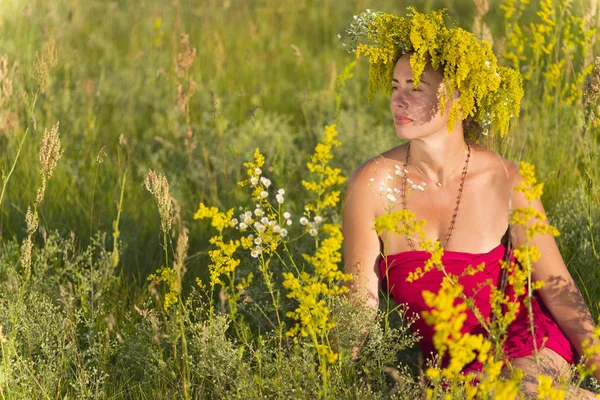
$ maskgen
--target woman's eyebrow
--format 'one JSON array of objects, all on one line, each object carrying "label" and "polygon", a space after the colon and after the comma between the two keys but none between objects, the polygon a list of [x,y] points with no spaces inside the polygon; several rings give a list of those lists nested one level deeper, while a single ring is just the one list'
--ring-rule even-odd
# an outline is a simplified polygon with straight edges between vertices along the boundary
[{"label": "woman's eyebrow", "polygon": [[[407,83],[412,84],[410,83],[414,83],[415,82],[411,79],[407,79],[406,82]],[[420,82],[428,85],[431,86],[431,84],[421,79]],[[392,81],[397,83],[401,83],[395,78],[393,78]]]}]

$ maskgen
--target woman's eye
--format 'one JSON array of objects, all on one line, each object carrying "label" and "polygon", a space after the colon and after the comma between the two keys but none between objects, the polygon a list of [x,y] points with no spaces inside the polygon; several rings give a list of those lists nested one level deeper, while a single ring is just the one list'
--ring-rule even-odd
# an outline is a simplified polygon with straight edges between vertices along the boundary
[{"label": "woman's eye", "polygon": [[392,89],[392,91],[396,90],[399,88],[397,86],[393,86]]},{"label": "woman's eye", "polygon": [[418,92],[422,92],[423,90],[419,88],[413,88],[412,91]]}]

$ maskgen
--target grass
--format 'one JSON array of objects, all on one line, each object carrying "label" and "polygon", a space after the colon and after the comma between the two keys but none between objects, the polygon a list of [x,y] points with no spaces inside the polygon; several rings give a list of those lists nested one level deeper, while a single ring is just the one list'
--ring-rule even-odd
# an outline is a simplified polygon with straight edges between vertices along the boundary
[{"label": "grass", "polygon": [[[336,36],[356,14],[367,8],[399,13],[412,4],[420,11],[444,7],[460,26],[470,29],[477,9],[471,1],[340,2],[336,1],[161,1],[83,2],[60,0],[48,3],[5,0],[0,7],[0,57],[7,56],[6,80],[0,80],[0,170],[3,197],[0,201],[0,325],[3,332],[0,398],[100,397],[104,398],[317,397],[325,394],[311,346],[296,346],[271,328],[277,312],[294,308],[282,285],[286,264],[275,259],[270,266],[282,308],[275,311],[265,273],[240,292],[236,315],[216,312],[230,309],[217,289],[204,291],[195,284],[196,277],[208,285],[212,230],[192,218],[200,202],[224,210],[253,202],[250,195],[236,184],[247,176],[243,165],[258,146],[267,158],[263,169],[277,187],[286,188],[286,208],[295,216],[301,215],[308,196],[300,181],[309,178],[305,166],[326,125],[336,122],[341,147],[335,149],[333,163],[346,177],[362,162],[396,144],[390,129],[387,100],[383,94],[366,103],[367,64],[361,59],[342,94],[339,115],[336,109],[336,78],[355,57],[343,51]],[[557,243],[595,318],[600,314],[600,206],[599,129],[590,125],[582,100],[583,78],[600,47],[592,38],[574,28],[572,37],[564,32],[572,14],[596,23],[587,3],[573,2],[570,12],[565,2],[553,1],[557,25],[549,30],[545,41],[565,44],[537,57],[531,34],[514,38],[525,46],[518,67],[526,77],[522,112],[505,141],[491,139],[488,145],[513,161],[532,161],[545,185],[544,201],[552,223],[562,231]],[[372,321],[332,295],[329,306],[337,310],[338,327],[329,333],[338,341],[340,360],[331,370],[328,396],[362,398],[419,396],[424,389],[418,377],[413,338],[402,321],[401,310]],[[29,236],[25,217],[41,183],[38,157],[41,134],[59,121],[63,152],[38,209],[40,224],[34,232],[30,281],[23,273],[21,243]],[[489,26],[500,61],[510,66],[508,38],[516,25],[526,30],[541,22],[534,4],[507,20],[496,0],[482,19]],[[147,276],[170,263],[177,252],[176,238],[186,227],[189,231],[189,249],[176,278],[181,286],[176,308],[162,309],[169,282],[147,282]],[[174,201],[173,230],[163,232],[154,199],[142,184],[150,168],[166,175]],[[350,361],[343,349],[357,336],[349,321],[357,318],[371,325],[365,352],[357,362]],[[179,75],[174,65],[183,32],[196,52],[192,64]],[[306,234],[295,244],[292,260],[315,251],[315,242]],[[242,257],[235,284],[257,268],[251,257]],[[56,42],[57,63],[53,67],[48,42]],[[327,212],[331,222],[340,222],[338,207]],[[181,96],[193,83],[197,86],[191,97]],[[288,329],[294,320],[282,317]],[[554,73],[561,60],[570,60]]]}]

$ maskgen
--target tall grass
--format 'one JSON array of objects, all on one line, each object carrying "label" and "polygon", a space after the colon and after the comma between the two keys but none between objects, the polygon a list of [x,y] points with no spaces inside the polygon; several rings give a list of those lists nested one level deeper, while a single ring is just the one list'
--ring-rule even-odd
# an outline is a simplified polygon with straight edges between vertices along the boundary
[{"label": "tall grass", "polygon": [[[391,307],[374,321],[339,296],[325,296],[334,326],[310,345],[283,336],[296,320],[285,315],[300,299],[287,297],[283,272],[298,272],[277,258],[262,266],[260,278],[254,258],[246,255],[227,285],[210,287],[210,226],[192,220],[200,202],[223,209],[254,204],[251,193],[236,185],[247,177],[244,165],[258,146],[266,158],[263,170],[276,188],[285,188],[285,204],[297,229],[308,195],[301,182],[310,178],[305,166],[326,125],[336,123],[341,146],[334,150],[331,162],[346,176],[363,161],[396,144],[384,95],[367,104],[365,63],[359,61],[341,92],[338,78],[355,57],[344,52],[336,36],[356,14],[367,7],[401,14],[409,4],[421,11],[445,6],[460,25],[494,41],[500,62],[517,68],[526,76],[523,110],[507,140],[487,144],[513,161],[533,161],[546,185],[544,204],[562,235],[557,238],[562,254],[596,318],[600,313],[600,133],[597,103],[582,98],[586,78],[600,49],[593,30],[599,26],[600,10],[590,2],[553,0],[522,7],[520,1],[441,1],[365,2],[292,0],[243,2],[207,0],[200,2],[147,0],[115,2],[58,0],[53,2],[6,0],[0,6],[0,311],[0,397],[9,399],[75,397],[98,398],[304,398],[326,396],[333,398],[404,398],[424,395],[413,338],[400,308]],[[39,171],[40,137],[59,120],[63,154],[50,180]],[[325,237],[314,240],[307,231],[290,247],[294,260],[315,253]],[[150,168],[169,178],[167,194],[157,174],[147,183],[153,194],[163,193],[161,205],[171,204],[170,212],[157,213],[154,197],[143,187]],[[362,326],[368,326],[369,338],[357,361],[347,353]],[[36,195],[47,180],[44,199],[35,205],[40,228],[29,229]],[[30,278],[23,268],[22,244],[31,238]],[[322,344],[340,355],[335,361],[314,350]],[[322,215],[333,225],[339,223],[339,206]],[[169,292],[174,306],[164,303]]]}]

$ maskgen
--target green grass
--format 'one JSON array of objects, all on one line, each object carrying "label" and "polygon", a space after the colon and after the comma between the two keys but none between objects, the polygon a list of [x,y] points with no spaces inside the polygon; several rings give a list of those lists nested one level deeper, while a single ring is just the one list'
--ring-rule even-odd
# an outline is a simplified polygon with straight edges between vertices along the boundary
[{"label": "green grass", "polygon": [[[306,195],[300,182],[307,178],[305,164],[326,125],[337,122],[341,147],[335,150],[333,162],[347,177],[360,163],[398,143],[391,128],[387,99],[382,93],[367,104],[367,61],[360,60],[343,94],[340,114],[336,121],[334,80],[355,57],[345,52],[336,37],[356,14],[368,8],[401,14],[409,4],[421,11],[443,7],[465,29],[471,29],[476,8],[471,1],[311,1],[307,0],[255,1],[76,1],[30,2],[7,0],[0,2],[0,56],[8,56],[14,94],[0,110],[17,115],[18,127],[6,132],[0,127],[0,184],[7,184],[0,210],[0,324],[9,330],[10,360],[4,356],[0,387],[10,380],[13,395],[1,394],[7,398],[105,397],[112,398],[161,398],[183,396],[180,324],[183,317],[189,350],[190,390],[194,397],[285,397],[294,388],[300,398],[317,396],[319,390],[310,352],[295,348],[282,354],[273,351],[274,338],[265,322],[258,323],[260,312],[253,303],[240,304],[240,310],[251,322],[254,338],[241,346],[225,317],[206,323],[206,304],[219,301],[193,289],[196,276],[208,282],[209,228],[192,219],[200,201],[225,209],[252,201],[235,183],[245,177],[244,163],[258,146],[268,159],[265,168],[276,187],[284,187],[291,211],[299,216]],[[568,105],[561,94],[551,103],[539,100],[555,94],[541,72],[565,56],[559,48],[540,61],[527,56],[520,66],[523,72],[534,71],[534,79],[526,83],[522,112],[510,135],[503,141],[491,140],[489,145],[510,159],[532,161],[545,185],[544,201],[551,220],[563,234],[558,239],[561,252],[595,317],[600,316],[600,181],[598,128],[584,139],[580,134],[584,119],[580,99]],[[147,285],[146,277],[164,264],[163,239],[154,200],[142,185],[149,168],[166,174],[182,220],[191,232],[187,263],[184,316],[158,311],[156,292]],[[340,397],[383,397],[395,389],[399,398],[421,390],[408,369],[417,369],[416,363],[403,362],[412,339],[397,322],[395,330],[374,334],[368,357],[361,358],[359,364],[345,363],[333,378]],[[41,134],[59,120],[63,153],[39,209],[41,230],[35,236],[32,282],[25,283],[19,269],[20,244],[26,235],[25,213],[34,200],[39,183],[38,149]],[[197,53],[188,75],[199,85],[184,116],[176,112],[177,86],[186,79],[177,76],[173,60],[180,51],[179,38],[185,31]],[[49,75],[49,88],[32,104],[38,85],[34,72],[36,57],[50,38],[55,38],[59,62]],[[497,0],[485,18],[499,47],[507,27]],[[560,81],[571,82],[585,62],[578,46],[569,67]],[[121,203],[117,267],[112,266],[113,225]],[[400,390],[382,369],[393,364],[407,380]],[[530,6],[519,23],[522,28],[538,19]],[[250,260],[242,261],[242,276],[253,268]],[[600,55],[599,44],[588,47],[591,54]],[[13,175],[5,180],[18,154]],[[587,5],[576,3],[574,14]],[[562,30],[553,39],[560,43]],[[20,153],[18,147],[28,128]]]}]

